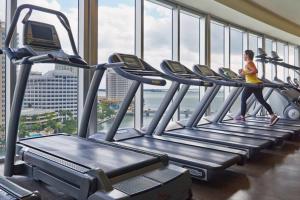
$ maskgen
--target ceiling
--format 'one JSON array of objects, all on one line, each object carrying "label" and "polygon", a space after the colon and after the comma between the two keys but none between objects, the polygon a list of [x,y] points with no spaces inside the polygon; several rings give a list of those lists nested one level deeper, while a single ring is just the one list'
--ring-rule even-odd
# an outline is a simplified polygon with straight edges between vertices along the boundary
[{"label": "ceiling", "polygon": [[299,25],[300,25],[300,1],[298,0],[249,0],[269,10],[275,14],[276,14],[290,21]]},{"label": "ceiling", "polygon": [[[186,7],[189,7],[203,12],[240,26],[258,32],[292,43],[300,45],[300,0],[170,0]],[[294,22],[297,21],[297,24]]]}]

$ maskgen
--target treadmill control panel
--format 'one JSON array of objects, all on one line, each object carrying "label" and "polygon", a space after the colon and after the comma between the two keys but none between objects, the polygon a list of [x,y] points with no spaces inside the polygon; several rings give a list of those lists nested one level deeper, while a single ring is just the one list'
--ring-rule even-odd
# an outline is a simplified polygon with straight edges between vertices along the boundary
[{"label": "treadmill control panel", "polygon": [[34,54],[43,54],[43,52],[54,51],[59,51],[61,48],[61,46],[58,35],[54,26],[50,24],[43,23],[34,21],[27,21],[24,26],[23,37],[23,44],[29,48]]},{"label": "treadmill control panel", "polygon": [[207,66],[203,65],[197,65],[197,67],[203,76],[215,76],[214,72]]},{"label": "treadmill control panel", "polygon": [[180,63],[175,61],[167,60],[165,62],[169,68],[173,73],[180,74],[189,74],[187,69]]},{"label": "treadmill control panel", "polygon": [[221,74],[225,76],[230,79],[235,80],[241,79],[241,77],[231,70],[227,68],[220,68],[219,70]]},{"label": "treadmill control panel", "polygon": [[131,70],[145,70],[145,67],[144,66],[138,57],[134,55],[122,54],[116,54],[116,55],[120,61],[125,63],[125,66],[124,67]]}]

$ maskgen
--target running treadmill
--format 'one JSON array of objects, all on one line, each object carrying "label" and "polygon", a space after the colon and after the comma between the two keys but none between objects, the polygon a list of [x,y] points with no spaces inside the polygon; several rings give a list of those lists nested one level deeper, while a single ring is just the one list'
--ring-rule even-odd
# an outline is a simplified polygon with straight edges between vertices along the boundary
[{"label": "running treadmill", "polygon": [[[186,125],[188,127],[195,127],[198,129],[203,130],[226,131],[246,134],[258,136],[270,137],[275,139],[280,144],[286,139],[288,139],[292,134],[275,130],[274,131],[270,131],[266,129],[259,128],[257,129],[253,127],[249,126],[232,126],[218,121],[219,118],[223,118],[231,107],[241,91],[241,87],[234,87],[224,103],[218,111],[214,117],[213,121],[200,121],[209,107],[211,103],[217,94],[220,86],[216,85],[214,90],[207,91],[199,106],[196,110],[200,112],[196,112],[192,113],[194,114],[189,120]],[[203,65],[194,65],[194,70],[202,79],[206,79],[215,82],[216,80],[233,81],[248,87],[252,85],[246,83],[238,76],[234,72],[228,71],[231,76],[230,80],[225,78],[208,67]],[[211,76],[211,77],[207,76],[209,72],[209,74],[214,74],[215,77]],[[223,70],[227,70],[226,68]]]},{"label": "running treadmill", "polygon": [[[26,85],[32,65],[39,63],[45,63],[60,64],[88,70],[92,69],[78,54],[68,20],[63,13],[53,10],[27,4],[24,4],[17,8],[6,38],[4,52],[11,62],[21,66],[14,92],[8,127],[6,146],[6,153],[4,171],[5,176],[21,175],[29,177],[36,181],[40,181],[75,199],[82,200],[95,200],[130,199],[134,200],[141,199],[160,199],[165,196],[173,200],[190,198],[191,179],[188,170],[169,164],[167,156],[127,147],[103,141],[96,143],[79,137],[68,135],[64,133],[17,140],[18,126]],[[58,35],[54,25],[29,20],[33,11],[44,12],[57,17],[67,31],[74,55],[69,55],[64,52],[60,44]],[[27,11],[23,20],[24,28],[23,39],[24,47],[15,49],[10,48],[11,39],[22,11]],[[104,71],[104,67],[113,65],[96,65],[102,77]],[[18,149],[19,162],[15,162],[16,149]],[[14,176],[15,180],[21,176]]]},{"label": "running treadmill", "polygon": [[[236,120],[232,119],[225,119],[224,121],[225,116],[222,116],[225,113],[221,113],[223,114],[222,115],[216,116],[220,118],[216,120],[222,122],[223,120],[223,123],[236,125],[240,125],[255,126],[255,128],[263,127],[265,128],[266,127],[272,130],[276,130],[284,132],[289,132],[294,136],[298,135],[300,131],[300,127],[296,125],[293,122],[292,124],[288,123],[282,123],[280,122],[272,127],[267,125],[267,123],[268,123],[266,118],[261,118],[251,117],[247,118],[246,122],[237,122]],[[257,56],[258,60],[259,61],[263,63],[263,75],[261,80],[263,81],[265,86],[270,88],[269,89],[269,90],[265,96],[267,100],[267,98],[269,98],[273,91],[276,90],[282,89],[287,87],[291,88],[292,87],[288,84],[281,82],[273,82],[273,83],[265,78],[265,66],[264,64],[266,59],[266,55],[262,49],[258,49],[260,50],[260,55]],[[250,97],[248,105],[248,110],[250,107],[255,101],[256,100],[252,94],[252,97]],[[260,104],[253,113],[257,113],[258,111],[262,106]],[[238,97],[238,95],[234,97],[229,101],[235,101]],[[238,94],[241,92],[242,91],[234,91]],[[225,115],[226,115],[227,111],[226,109],[221,112],[226,112]],[[227,76],[228,80],[230,80],[230,76]],[[225,77],[227,74],[223,73]],[[266,86],[266,84],[268,85],[270,86]]]},{"label": "running treadmill", "polygon": [[[298,133],[298,129],[294,127],[288,128],[290,127],[283,127],[278,125],[270,126],[263,123],[257,123],[249,121],[244,122],[240,122],[233,120],[224,120],[228,112],[232,106],[239,96],[243,89],[243,87],[238,88],[233,88],[225,101],[221,107],[213,117],[213,119],[210,119],[208,123],[202,124],[197,126],[199,127],[212,128],[216,125],[223,125],[228,126],[232,129],[237,130],[244,132],[245,128],[255,132],[262,130],[268,131],[272,134],[276,132],[280,132],[285,135],[285,138],[292,137],[296,136]],[[227,68],[219,68],[220,74],[224,78],[230,81],[234,81],[240,83],[247,84],[244,79],[240,77],[234,72]],[[259,85],[253,85],[253,87],[261,87],[265,86],[270,87],[281,87],[281,85],[268,83],[264,83]]]},{"label": "running treadmill", "polygon": [[[177,79],[173,79],[173,81],[180,80],[184,80],[184,84],[178,92],[170,106],[165,106],[163,109],[160,107],[158,112],[165,113],[160,121],[156,120],[157,116],[154,116],[153,120],[156,121],[155,124],[151,123],[146,132],[147,133],[153,132],[157,135],[165,135],[174,137],[178,137],[184,139],[190,139],[194,141],[210,142],[211,143],[218,144],[234,148],[242,149],[246,149],[248,153],[248,158],[252,158],[258,152],[262,149],[269,147],[277,141],[273,138],[269,137],[258,136],[225,132],[218,132],[206,130],[200,130],[196,128],[185,126],[177,127],[171,130],[166,131],[166,128],[187,92],[190,86],[195,84],[189,77],[193,77],[196,79],[202,80],[199,76],[180,63],[174,61],[168,60],[164,60],[161,65],[162,70],[171,77],[177,77]],[[216,83],[229,86],[239,86],[239,84],[232,82],[219,80],[214,82]],[[173,99],[170,98],[165,98],[161,104],[169,105]],[[198,114],[202,109],[202,103],[200,102],[201,106],[193,112],[192,116],[198,115]],[[207,90],[215,91],[219,86],[215,85]],[[203,102],[208,102],[207,98],[209,98],[213,95],[205,95]],[[209,74],[208,76],[216,77],[215,74]],[[155,129],[152,128],[157,126],[157,128]]]},{"label": "running treadmill", "polygon": [[[203,143],[168,137],[152,135],[153,133],[145,134],[135,128],[118,129],[138,89],[141,84],[162,85],[162,80],[156,78],[170,78],[154,68],[141,59],[140,60],[137,56],[117,53],[110,56],[109,63],[123,63],[123,66],[115,67],[112,68],[117,74],[128,79],[132,80],[131,86],[127,92],[127,94],[122,103],[119,110],[114,119],[113,125],[107,133],[99,132],[91,135],[90,139],[100,142],[104,140],[108,141],[112,141],[118,144],[124,145],[131,148],[137,148],[141,150],[151,151],[155,153],[163,153],[169,156],[170,162],[188,169],[193,177],[200,180],[209,181],[216,174],[235,164],[242,164],[246,156],[246,152],[241,150],[229,148],[224,146],[219,146],[215,144]],[[97,74],[94,74],[93,79],[88,92],[87,99],[85,104],[81,121],[79,134],[83,137],[88,137],[85,130],[87,130],[90,117],[91,109],[100,84],[101,78],[97,78]],[[176,93],[178,87],[178,83],[173,83],[165,96],[172,97],[175,92]],[[204,85],[210,86],[212,84],[197,80],[199,86]],[[190,77],[192,80],[193,76]]]},{"label": "running treadmill", "polygon": [[3,200],[41,200],[41,199],[38,192],[32,192],[25,189],[12,182],[5,178],[1,177],[0,178],[0,199]]},{"label": "running treadmill", "polygon": [[[259,59],[258,61],[262,63],[264,67],[266,63],[270,63],[274,65],[275,73],[274,82],[278,84],[285,84],[286,87],[279,89],[269,88],[266,93],[264,98],[268,100],[275,90],[287,103],[284,109],[281,117],[277,124],[284,125],[290,125],[300,127],[299,120],[300,111],[299,106],[299,97],[300,93],[297,87],[289,83],[288,85],[277,77],[277,65],[280,65],[286,68],[291,69],[296,71],[300,69],[300,68],[286,63],[280,62],[283,59],[280,59],[276,52],[272,51],[272,58],[267,56],[267,55],[263,49],[259,49],[260,56],[258,54]],[[267,120],[266,117],[257,115],[262,108],[259,104],[250,114],[247,119],[252,120],[260,121]],[[249,101],[250,106],[254,103],[253,99]],[[290,77],[287,77],[289,82]]]}]

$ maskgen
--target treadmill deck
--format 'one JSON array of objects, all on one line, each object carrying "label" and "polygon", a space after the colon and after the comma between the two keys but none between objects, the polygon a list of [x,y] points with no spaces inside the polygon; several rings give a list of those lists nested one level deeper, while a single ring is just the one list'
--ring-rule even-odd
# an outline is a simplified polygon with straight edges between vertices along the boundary
[{"label": "treadmill deck", "polygon": [[147,166],[154,163],[159,162],[159,157],[149,155],[140,153],[122,148],[115,147],[108,144],[98,143],[72,136],[62,135],[53,135],[44,137],[21,140],[18,144],[28,147],[37,151],[43,152],[64,160],[74,163],[75,165],[79,165],[88,169],[102,169],[108,176],[112,175],[118,175],[128,171],[139,169],[141,167]]}]

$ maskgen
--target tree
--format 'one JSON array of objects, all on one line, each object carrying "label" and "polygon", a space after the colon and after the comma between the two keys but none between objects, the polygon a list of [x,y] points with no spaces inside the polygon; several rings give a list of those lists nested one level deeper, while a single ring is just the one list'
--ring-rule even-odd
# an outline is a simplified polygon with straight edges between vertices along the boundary
[{"label": "tree", "polygon": [[110,108],[109,103],[105,102],[100,102],[102,103],[98,104],[97,109],[97,114],[98,118],[102,120],[105,119],[110,118],[115,115],[115,111],[114,110]]},{"label": "tree", "polygon": [[19,137],[22,138],[28,137],[30,132],[26,124],[25,125],[25,121],[24,117],[22,117],[20,118],[19,129]]}]

